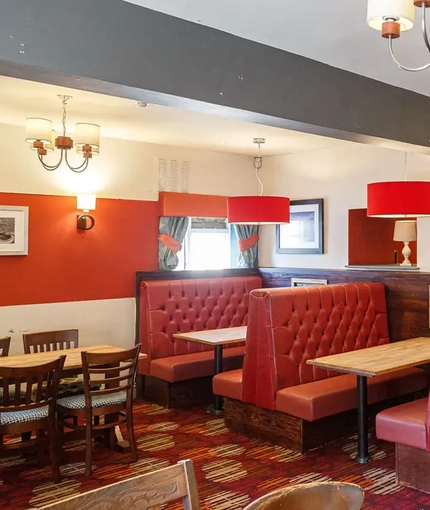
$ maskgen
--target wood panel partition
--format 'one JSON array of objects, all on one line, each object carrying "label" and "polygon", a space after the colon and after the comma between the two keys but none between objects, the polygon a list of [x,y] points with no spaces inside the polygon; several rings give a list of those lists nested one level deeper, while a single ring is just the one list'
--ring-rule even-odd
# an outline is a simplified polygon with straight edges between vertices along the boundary
[{"label": "wood panel partition", "polygon": [[389,271],[385,270],[320,269],[308,268],[260,268],[260,275],[263,281],[263,287],[291,287],[291,278],[327,279],[329,284],[353,282],[382,282],[386,287],[386,293],[389,329],[391,341],[397,341],[420,336],[430,337],[429,320],[429,297],[430,273],[410,270]]}]

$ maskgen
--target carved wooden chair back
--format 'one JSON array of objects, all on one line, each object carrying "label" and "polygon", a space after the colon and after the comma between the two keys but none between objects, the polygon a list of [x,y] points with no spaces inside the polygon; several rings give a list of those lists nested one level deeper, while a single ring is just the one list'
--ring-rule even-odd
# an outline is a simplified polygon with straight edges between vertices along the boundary
[{"label": "carved wooden chair back", "polygon": [[244,510],[354,510],[359,510],[364,500],[364,492],[359,485],[343,482],[319,482],[321,483],[302,484],[276,490],[263,496],[246,506]]},{"label": "carved wooden chair back", "polygon": [[78,341],[79,334],[77,329],[71,329],[67,330],[61,330],[41,332],[27,333],[23,334],[23,342],[24,352],[27,354],[41,352],[45,352],[75,348],[79,347],[79,339]]},{"label": "carved wooden chair back", "polygon": [[0,338],[0,357],[4,357],[9,355],[9,351],[10,347],[11,337],[3,337],[5,338]]},{"label": "carved wooden chair back", "polygon": [[184,460],[175,465],[109,485],[44,507],[39,510],[92,510],[96,508],[100,510],[158,510],[167,502],[182,499],[184,510],[200,510],[198,490],[192,460]]}]

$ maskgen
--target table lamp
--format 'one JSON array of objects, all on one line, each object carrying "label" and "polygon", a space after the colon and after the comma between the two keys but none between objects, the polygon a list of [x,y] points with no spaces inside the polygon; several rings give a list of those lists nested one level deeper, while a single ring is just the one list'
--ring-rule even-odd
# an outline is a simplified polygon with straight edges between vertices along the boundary
[{"label": "table lamp", "polygon": [[393,240],[396,241],[400,241],[404,243],[404,246],[402,250],[402,254],[404,257],[404,261],[399,265],[404,266],[410,266],[412,265],[409,259],[411,252],[409,245],[409,241],[416,241],[417,237],[416,220],[409,220],[405,221],[396,221],[395,224]]}]

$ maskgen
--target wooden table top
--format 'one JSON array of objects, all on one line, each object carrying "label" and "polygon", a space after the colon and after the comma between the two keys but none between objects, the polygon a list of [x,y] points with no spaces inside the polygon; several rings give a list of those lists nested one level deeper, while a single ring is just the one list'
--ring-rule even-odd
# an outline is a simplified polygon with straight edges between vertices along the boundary
[{"label": "wooden table top", "polygon": [[172,335],[175,337],[184,340],[216,346],[214,345],[222,345],[240,342],[245,342],[246,338],[246,334],[247,326],[241,326],[237,327],[222,328],[209,330],[196,331],[184,333],[179,333]]},{"label": "wooden table top", "polygon": [[401,369],[421,365],[430,361],[430,337],[419,337],[411,339],[387,344],[344,353],[307,360],[308,364],[325,369],[331,369],[342,372],[371,377]]},{"label": "wooden table top", "polygon": [[[121,352],[126,349],[109,345],[97,345],[93,346],[85,346],[77,348],[37,353],[14,355],[0,358],[0,367],[28,367],[53,361],[62,355],[66,355],[64,370],[78,369],[82,368],[81,352],[85,351],[109,353]],[[148,356],[145,354],[140,354],[139,359],[144,359]]]}]

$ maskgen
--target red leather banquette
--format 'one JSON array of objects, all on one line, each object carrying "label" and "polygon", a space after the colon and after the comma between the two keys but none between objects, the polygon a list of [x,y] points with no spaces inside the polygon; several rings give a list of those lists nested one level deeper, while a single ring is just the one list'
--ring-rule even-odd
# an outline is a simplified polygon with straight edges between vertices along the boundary
[{"label": "red leather banquette", "polygon": [[[227,423],[233,424],[235,418],[228,415],[233,408],[231,398],[236,404],[247,403],[254,407],[247,407],[247,414],[262,409],[279,412],[295,418],[303,429],[303,421],[312,422],[356,408],[356,377],[316,368],[306,363],[308,359],[389,343],[389,338],[384,285],[377,283],[349,283],[340,285],[255,290],[251,293],[244,368],[215,376],[213,380],[214,393],[227,397],[226,416]],[[427,386],[427,375],[422,369],[411,368],[373,378],[368,379],[368,399],[370,404],[421,390]],[[247,426],[248,430],[259,426],[257,417],[255,423]]]},{"label": "red leather banquette", "polygon": [[[143,281],[140,287],[140,329],[139,336],[142,352],[147,354],[148,358],[139,363],[139,373],[145,377],[146,390],[151,386],[151,392],[145,391],[146,397],[158,402],[153,390],[154,385],[158,385],[156,391],[169,392],[171,384],[214,376],[214,358],[213,347],[177,339],[172,336],[176,333],[246,325],[248,320],[248,305],[250,292],[262,286],[261,278],[255,275],[247,277],[228,277],[220,278]],[[224,371],[241,367],[243,362],[244,345],[236,346],[223,349],[223,365]],[[169,399],[161,403],[171,405]]]}]

